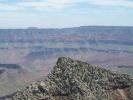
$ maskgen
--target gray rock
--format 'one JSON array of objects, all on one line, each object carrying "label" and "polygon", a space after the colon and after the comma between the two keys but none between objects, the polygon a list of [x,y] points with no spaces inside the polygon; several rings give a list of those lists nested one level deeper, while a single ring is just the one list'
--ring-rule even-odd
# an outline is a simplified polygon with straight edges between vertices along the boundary
[{"label": "gray rock", "polygon": [[114,73],[108,70],[96,67],[93,66],[84,62],[79,61],[68,58],[60,57],[57,62],[52,72],[48,75],[47,79],[40,81],[37,82],[32,84],[25,89],[21,91],[19,91],[13,96],[13,100],[133,100],[133,98],[127,96],[126,92],[125,94],[125,89],[130,89],[132,86],[133,82],[132,78],[128,75],[126,75]]}]

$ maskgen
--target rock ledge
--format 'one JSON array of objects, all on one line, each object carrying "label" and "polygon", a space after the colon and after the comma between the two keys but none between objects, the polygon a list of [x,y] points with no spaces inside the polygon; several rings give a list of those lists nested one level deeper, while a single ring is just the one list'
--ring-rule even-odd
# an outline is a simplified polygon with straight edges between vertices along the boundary
[{"label": "rock ledge", "polygon": [[13,100],[133,100],[131,93],[131,89],[133,82],[132,78],[128,75],[126,75],[114,73],[108,70],[96,67],[93,66],[84,62],[79,61],[70,59],[71,58],[60,57],[57,62],[53,70],[47,77],[45,80],[42,80],[32,84],[21,91],[18,91],[13,97],[12,96]]}]

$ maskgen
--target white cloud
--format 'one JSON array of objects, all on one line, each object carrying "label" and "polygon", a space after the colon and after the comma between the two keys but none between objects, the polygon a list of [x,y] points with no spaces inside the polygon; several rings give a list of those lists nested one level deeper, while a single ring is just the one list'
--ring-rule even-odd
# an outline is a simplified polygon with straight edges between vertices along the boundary
[{"label": "white cloud", "polygon": [[77,4],[82,3],[90,4],[98,6],[107,6],[116,7],[129,8],[133,8],[133,2],[129,0],[116,0],[118,1],[114,0],[21,0],[17,2],[8,3],[4,4],[5,3],[0,3],[0,10],[6,10],[13,11],[21,9],[32,8],[42,10],[46,9],[48,10],[52,9],[53,10],[61,10],[65,8],[66,7],[72,6],[76,6]]},{"label": "white cloud", "polygon": [[45,1],[47,0],[43,0],[41,1],[37,2],[39,1],[29,2],[22,2],[15,4],[22,7],[30,7],[40,9],[62,9],[69,6],[76,5],[74,4],[82,2],[82,0],[49,0]]},{"label": "white cloud", "polygon": [[[33,7],[42,9],[45,8],[43,9],[48,8],[48,9],[52,8],[57,9],[62,9],[71,5],[75,5],[79,3],[85,3],[92,4],[98,6],[107,6],[120,7],[133,8],[133,2],[128,0],[42,0],[38,1],[28,2],[23,2],[17,3],[17,5],[27,7]],[[28,1],[30,0],[26,0]]]}]

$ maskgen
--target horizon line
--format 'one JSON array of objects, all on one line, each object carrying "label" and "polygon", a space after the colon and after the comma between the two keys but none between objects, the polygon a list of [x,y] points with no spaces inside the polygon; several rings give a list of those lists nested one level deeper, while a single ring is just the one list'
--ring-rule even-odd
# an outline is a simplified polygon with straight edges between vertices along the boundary
[{"label": "horizon line", "polygon": [[41,27],[33,26],[20,28],[15,27],[17,28],[0,28],[1,29],[7,30],[6,29],[8,30],[9,29],[65,29],[74,28],[87,27],[129,27],[133,28],[133,26],[123,25],[82,25],[80,26],[75,26],[61,27]]}]

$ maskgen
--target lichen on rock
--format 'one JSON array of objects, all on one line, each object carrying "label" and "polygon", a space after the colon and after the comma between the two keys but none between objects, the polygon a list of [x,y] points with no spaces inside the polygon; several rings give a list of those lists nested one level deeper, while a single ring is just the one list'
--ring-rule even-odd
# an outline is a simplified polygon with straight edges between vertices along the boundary
[{"label": "lichen on rock", "polygon": [[[127,100],[132,100],[131,97],[124,96],[124,99],[122,95],[120,94],[125,92],[124,91],[124,89],[129,89],[132,87],[133,81],[131,77],[129,75],[117,74],[105,69],[96,67],[84,62],[70,59],[71,58],[60,57],[57,62],[53,70],[47,77],[45,80],[42,80],[32,84],[25,89],[21,91],[19,91],[13,96],[13,100],[125,100],[126,97]],[[124,92],[122,92],[120,93],[118,90],[120,90]]]}]

